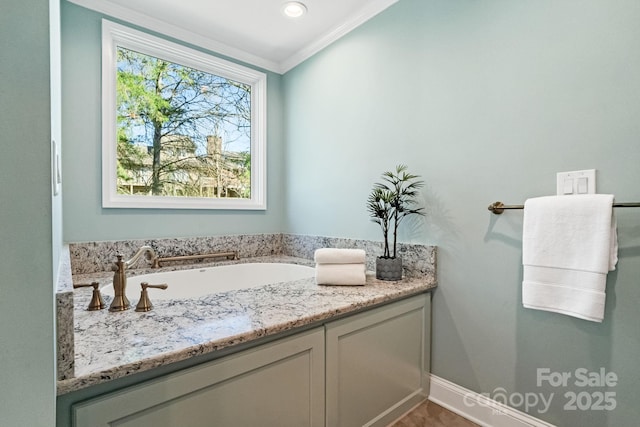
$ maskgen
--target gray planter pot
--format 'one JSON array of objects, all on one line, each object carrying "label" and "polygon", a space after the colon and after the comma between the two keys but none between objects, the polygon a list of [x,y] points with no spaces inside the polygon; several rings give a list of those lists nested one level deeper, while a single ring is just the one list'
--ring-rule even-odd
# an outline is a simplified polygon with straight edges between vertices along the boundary
[{"label": "gray planter pot", "polygon": [[402,257],[388,258],[376,257],[376,278],[382,280],[393,281],[402,280]]}]

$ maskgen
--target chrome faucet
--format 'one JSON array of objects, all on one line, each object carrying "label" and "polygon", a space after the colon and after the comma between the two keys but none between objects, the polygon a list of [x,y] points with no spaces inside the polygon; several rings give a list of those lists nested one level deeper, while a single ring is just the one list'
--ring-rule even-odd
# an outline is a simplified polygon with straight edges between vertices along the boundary
[{"label": "chrome faucet", "polygon": [[154,262],[157,256],[154,250],[149,246],[143,246],[127,261],[123,261],[123,256],[119,254],[117,256],[117,260],[112,268],[114,272],[113,282],[114,292],[114,298],[109,308],[109,311],[114,312],[123,311],[130,308],[130,303],[125,293],[127,279],[125,270],[135,264],[144,254],[149,262]]}]

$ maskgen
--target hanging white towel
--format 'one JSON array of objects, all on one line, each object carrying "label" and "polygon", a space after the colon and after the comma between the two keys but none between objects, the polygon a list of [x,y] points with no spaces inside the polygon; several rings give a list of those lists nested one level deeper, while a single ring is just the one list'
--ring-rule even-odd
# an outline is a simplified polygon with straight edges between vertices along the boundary
[{"label": "hanging white towel", "polygon": [[365,263],[355,263],[353,264],[316,264],[315,276],[317,285],[364,285],[366,281]]},{"label": "hanging white towel", "polygon": [[553,196],[530,199],[525,202],[523,230],[523,307],[560,313],[600,323],[604,318],[606,274],[616,268],[618,250],[615,218],[612,207],[614,195],[592,195]]},{"label": "hanging white towel", "polygon": [[314,261],[319,264],[350,264],[365,263],[365,251],[361,249],[326,248],[320,248],[315,251],[314,256]]}]

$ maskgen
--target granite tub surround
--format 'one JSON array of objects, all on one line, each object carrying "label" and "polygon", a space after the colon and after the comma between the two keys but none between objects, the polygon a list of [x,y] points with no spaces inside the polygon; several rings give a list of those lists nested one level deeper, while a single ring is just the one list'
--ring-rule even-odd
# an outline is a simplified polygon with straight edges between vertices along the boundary
[{"label": "granite tub surround", "polygon": [[[75,331],[74,336],[75,376],[58,381],[58,395],[219,350],[232,348],[239,344],[305,327],[316,326],[340,316],[431,290],[436,286],[435,265],[435,247],[411,245],[406,252],[420,254],[410,266],[408,275],[402,281],[394,282],[377,281],[373,273],[368,274],[365,287],[317,286],[313,278],[267,285],[258,288],[230,291],[192,299],[152,300],[155,309],[146,313],[139,313],[132,310],[113,314],[105,310],[91,312],[85,311],[91,297],[91,290],[78,289],[73,292]],[[274,251],[274,255],[246,256],[237,261],[210,262],[198,264],[194,267],[249,262],[283,262],[313,266],[313,247],[319,244],[330,246],[322,238],[284,235],[261,235],[257,236],[226,236],[222,238],[211,238],[216,249],[203,251],[229,250],[230,246],[217,246],[240,240],[252,246],[253,254]],[[136,241],[122,247],[123,242],[114,242],[82,244],[108,251],[125,247],[132,253],[141,245],[158,241]],[[105,283],[111,283],[112,272],[103,270],[97,272],[76,274],[72,278],[79,283],[95,280]],[[195,266],[169,266],[154,270],[144,268],[127,271],[129,276],[151,272],[167,271]],[[367,242],[342,239],[331,242],[341,245],[363,245]],[[72,264],[83,261],[73,259],[75,253],[89,253],[79,246],[71,250]],[[292,253],[306,254],[309,250],[311,255],[303,257],[288,255]],[[110,305],[111,298],[105,295],[105,304]],[[175,255],[174,251],[161,254],[161,256]],[[82,265],[78,271],[91,269]],[[180,245],[176,239],[170,245]],[[191,239],[187,244],[195,245]]]},{"label": "granite tub surround", "polygon": [[[151,246],[159,257],[168,257],[229,251],[237,250],[240,258],[274,255],[282,253],[282,234],[258,234],[256,235],[236,235],[180,238],[160,239],[144,239],[121,241],[110,241],[73,243],[69,245],[71,260],[72,275],[110,271],[117,254],[122,254],[125,259],[131,258],[141,246]],[[144,266],[144,261],[140,260],[137,267]],[[191,260],[189,264],[195,264]]]},{"label": "granite tub surround", "polygon": [[[366,254],[366,271],[375,271],[375,259],[383,253],[383,242],[365,240],[331,237],[283,234],[282,238],[283,254],[302,258],[313,259],[315,250],[321,248],[332,248],[363,249]],[[403,260],[403,277],[408,278],[412,277],[435,276],[436,268],[436,247],[424,245],[402,243],[398,243],[398,254]]]},{"label": "granite tub surround", "polygon": [[[159,257],[199,254],[233,250],[238,250],[240,259],[283,254],[300,258],[313,259],[314,250],[325,247],[338,248],[354,248],[366,250],[366,270],[375,270],[375,259],[384,251],[382,242],[365,240],[331,237],[285,234],[257,234],[255,235],[238,235],[159,239],[73,243],[69,245],[71,261],[71,270],[73,275],[109,271],[119,252],[126,258],[131,256],[143,245],[151,246]],[[436,247],[425,245],[398,243],[399,254],[403,259],[403,271],[405,276],[409,277],[434,274],[436,267]],[[140,261],[137,267],[144,266],[143,261]]]},{"label": "granite tub surround", "polygon": [[61,252],[56,289],[56,325],[57,347],[57,379],[59,380],[74,377],[74,325],[73,278],[71,272],[71,265],[69,249],[66,245]]}]

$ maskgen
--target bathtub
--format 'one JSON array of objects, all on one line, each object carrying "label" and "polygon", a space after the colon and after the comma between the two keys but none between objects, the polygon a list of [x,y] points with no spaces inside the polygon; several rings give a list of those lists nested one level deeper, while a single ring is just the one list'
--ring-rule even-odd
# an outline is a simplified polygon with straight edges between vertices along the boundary
[{"label": "bathtub", "polygon": [[[210,294],[235,290],[248,289],[276,283],[293,281],[301,279],[314,277],[315,268],[296,264],[278,263],[242,263],[238,264],[183,270],[154,273],[128,277],[125,293],[129,301],[135,301],[140,298],[141,282],[147,282],[151,285],[158,284],[167,284],[168,288],[164,290],[148,288],[151,301],[158,300],[196,298]],[[100,289],[105,295],[114,296],[113,285],[109,284]]]}]

